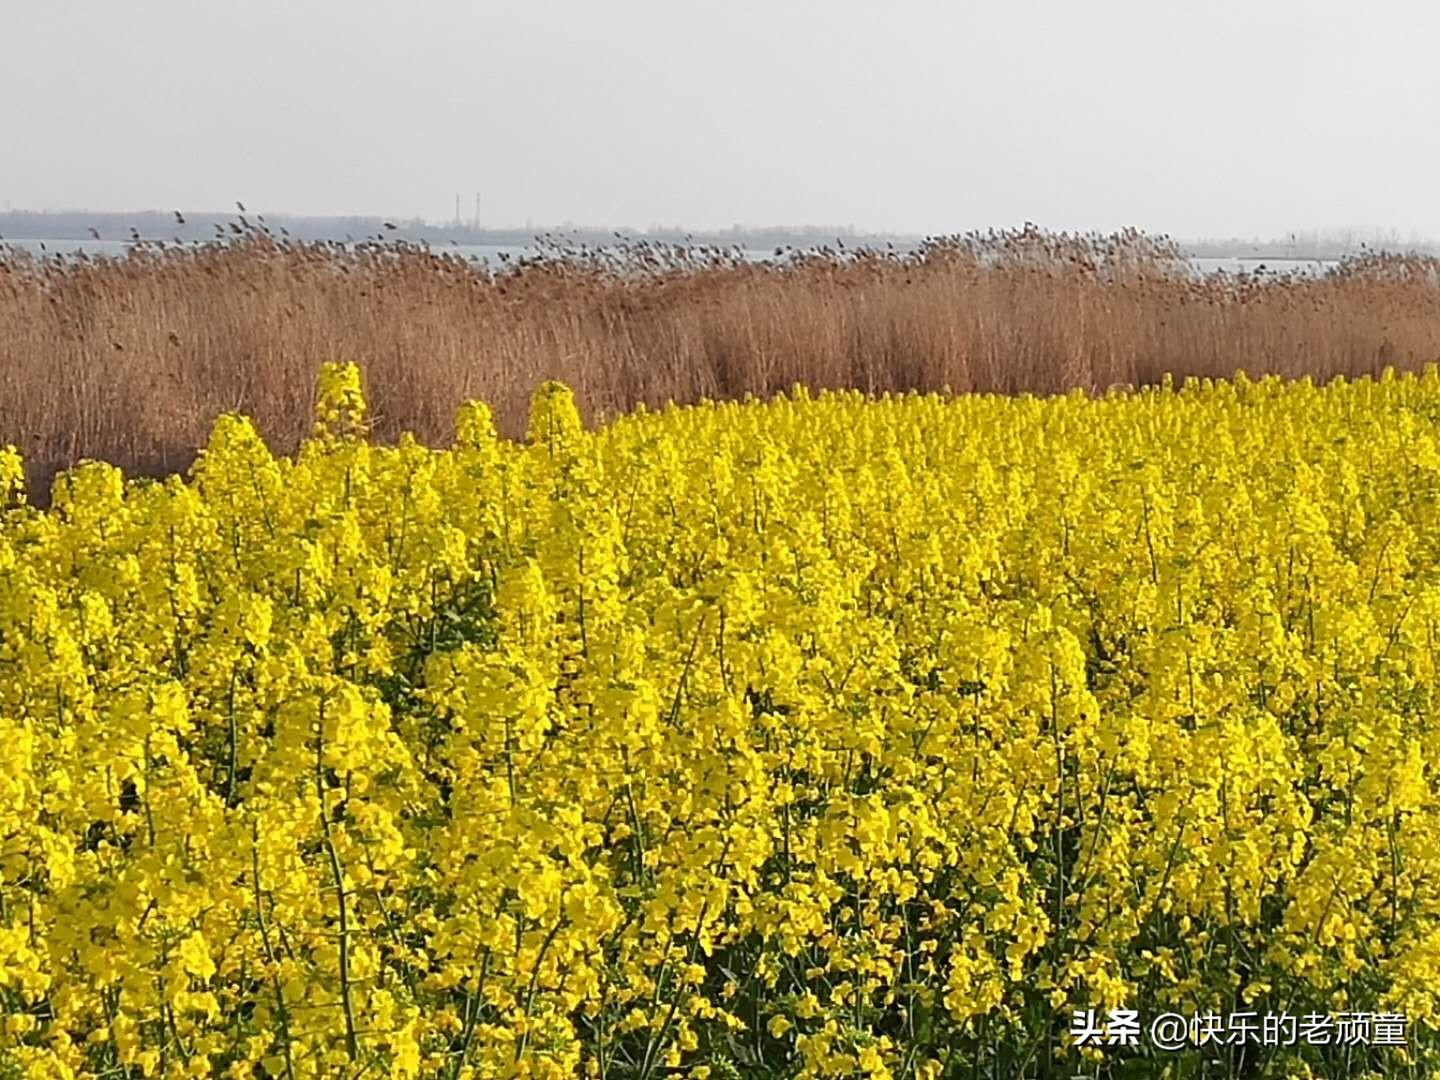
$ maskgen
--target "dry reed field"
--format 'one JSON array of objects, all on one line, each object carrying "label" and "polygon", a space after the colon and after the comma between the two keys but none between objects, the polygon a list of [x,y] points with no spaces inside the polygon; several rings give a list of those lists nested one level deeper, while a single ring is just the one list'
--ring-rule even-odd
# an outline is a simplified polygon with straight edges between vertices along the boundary
[{"label": "dry reed field", "polygon": [[520,434],[529,393],[545,378],[571,384],[591,420],[643,403],[768,395],[792,386],[1048,393],[1234,372],[1352,376],[1440,359],[1440,261],[1420,256],[1373,256],[1349,261],[1325,276],[1195,275],[1173,242],[1132,231],[1111,235],[1051,234],[1032,228],[931,240],[915,252],[820,250],[758,265],[729,250],[673,250],[649,245],[553,253],[496,269],[405,243],[299,244],[248,223],[227,240],[199,246],[144,245],[122,260],[40,258],[0,253],[0,438],[23,451],[33,489],[43,496],[55,471],[86,458],[107,460],[135,474],[159,474],[187,467],[217,413],[234,410],[250,415],[283,453],[309,431],[314,367],[332,358],[357,361],[367,375],[377,438],[388,441],[407,429],[429,443],[449,441],[456,404],[472,397],[492,402],[501,432]]}]

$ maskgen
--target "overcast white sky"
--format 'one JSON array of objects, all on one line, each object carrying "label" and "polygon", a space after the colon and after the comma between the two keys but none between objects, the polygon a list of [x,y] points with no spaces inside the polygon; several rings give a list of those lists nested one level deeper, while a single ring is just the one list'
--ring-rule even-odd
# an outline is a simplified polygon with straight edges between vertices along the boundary
[{"label": "overcast white sky", "polygon": [[479,190],[482,223],[650,225],[817,224],[928,233],[1033,221],[1059,229],[1135,226],[1182,236],[1276,234],[1292,229],[1358,224],[1440,236],[1440,7],[1429,0],[889,0],[243,0],[0,0],[0,207],[227,210],[237,198],[264,212],[365,213],[450,219],[458,191],[469,219]]}]

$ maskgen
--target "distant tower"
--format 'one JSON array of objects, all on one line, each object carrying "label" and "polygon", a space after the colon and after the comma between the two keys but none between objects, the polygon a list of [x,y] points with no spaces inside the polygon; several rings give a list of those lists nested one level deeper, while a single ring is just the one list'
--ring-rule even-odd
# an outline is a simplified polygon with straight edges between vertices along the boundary
[{"label": "distant tower", "polygon": [[474,229],[478,230],[480,226],[480,194],[477,190],[475,194]]},{"label": "distant tower", "polygon": [[454,224],[458,227],[461,223],[461,197],[459,193],[456,193],[455,198],[455,205]]}]

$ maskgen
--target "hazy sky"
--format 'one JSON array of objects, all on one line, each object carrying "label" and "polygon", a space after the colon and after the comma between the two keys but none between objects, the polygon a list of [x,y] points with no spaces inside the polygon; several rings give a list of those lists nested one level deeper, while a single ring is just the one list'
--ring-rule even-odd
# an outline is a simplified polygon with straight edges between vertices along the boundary
[{"label": "hazy sky", "polygon": [[932,233],[1030,220],[1059,229],[1137,226],[1182,236],[1274,234],[1293,228],[1362,225],[1440,236],[1440,7],[1429,0],[934,0],[408,0],[243,0],[3,0],[0,4],[0,208],[229,209],[237,198],[262,211],[368,213],[450,219],[458,191],[469,219],[479,190],[482,224],[562,223],[633,225],[825,224]]}]

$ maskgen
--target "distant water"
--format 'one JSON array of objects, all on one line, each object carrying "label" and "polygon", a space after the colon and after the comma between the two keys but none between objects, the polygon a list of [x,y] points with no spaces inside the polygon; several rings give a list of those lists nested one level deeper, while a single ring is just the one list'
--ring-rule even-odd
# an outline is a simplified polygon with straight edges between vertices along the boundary
[{"label": "distant water", "polygon": [[1338,265],[1338,260],[1304,259],[1271,259],[1251,257],[1235,258],[1195,257],[1189,261],[1202,273],[1226,272],[1233,273],[1261,271],[1272,274],[1321,274]]},{"label": "distant water", "polygon": [[[125,256],[134,245],[131,241],[113,240],[66,240],[10,239],[0,240],[0,247],[11,247],[37,256],[50,255],[73,256],[81,254],[111,258]],[[434,245],[432,249],[436,255],[448,254],[457,255],[468,260],[499,264],[506,259],[517,259],[538,254],[538,249],[532,247],[492,245],[445,245]]]},{"label": "distant water", "polygon": [[[1189,261],[1202,274],[1221,272],[1247,272],[1319,274],[1338,264],[1336,260],[1196,257]],[[0,241],[0,247],[12,247],[38,256],[47,255],[73,256],[82,253],[93,256],[118,257],[125,255],[133,245],[130,241],[112,240],[6,240]],[[539,248],[524,246],[439,244],[431,247],[435,254],[458,255],[464,259],[496,266],[540,253]],[[763,261],[774,258],[774,249],[746,249],[742,253],[748,260]]]}]

